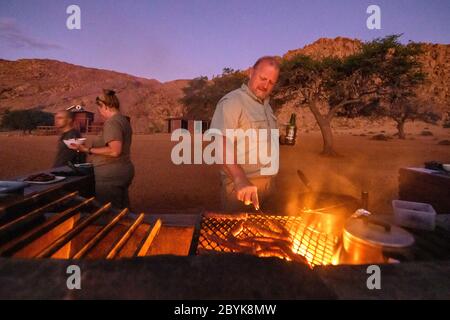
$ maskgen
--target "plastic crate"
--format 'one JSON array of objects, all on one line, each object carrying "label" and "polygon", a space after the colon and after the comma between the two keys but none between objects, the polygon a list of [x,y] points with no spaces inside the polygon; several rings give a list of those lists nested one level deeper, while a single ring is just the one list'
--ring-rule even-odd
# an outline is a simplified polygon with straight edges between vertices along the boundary
[{"label": "plastic crate", "polygon": [[436,213],[433,207],[429,204],[425,203],[415,202],[400,200],[393,200],[392,203],[395,219],[395,223],[400,226],[412,228],[417,229],[430,230],[434,230],[436,222]]}]

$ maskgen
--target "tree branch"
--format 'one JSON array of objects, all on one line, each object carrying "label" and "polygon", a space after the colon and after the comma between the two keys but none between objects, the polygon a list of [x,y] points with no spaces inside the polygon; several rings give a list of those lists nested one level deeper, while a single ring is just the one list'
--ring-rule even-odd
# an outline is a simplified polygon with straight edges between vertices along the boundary
[{"label": "tree branch", "polygon": [[363,93],[358,97],[360,98],[345,100],[336,105],[331,108],[327,115],[328,120],[331,121],[331,120],[340,109],[346,105],[355,103],[360,102],[361,102],[363,97],[368,95],[373,94],[377,92],[377,90],[372,90],[374,91],[368,91]]},{"label": "tree branch", "polygon": [[346,105],[359,102],[362,100],[359,97],[358,99],[354,99],[346,100],[331,108],[326,117],[329,119],[327,120],[331,120],[339,110],[340,109]]}]

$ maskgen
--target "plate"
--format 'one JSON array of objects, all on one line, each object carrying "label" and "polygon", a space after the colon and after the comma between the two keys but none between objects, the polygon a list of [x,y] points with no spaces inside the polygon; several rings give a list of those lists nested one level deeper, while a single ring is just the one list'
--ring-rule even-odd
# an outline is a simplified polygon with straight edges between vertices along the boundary
[{"label": "plate", "polygon": [[85,143],[86,142],[86,138],[76,138],[78,139],[73,139],[63,140],[63,141],[66,145],[68,147],[72,144],[81,145]]},{"label": "plate", "polygon": [[23,181],[30,184],[42,184],[40,185],[46,184],[50,184],[54,183],[59,182],[66,179],[66,177],[62,176],[55,176],[55,179],[48,181],[33,181],[21,180]]},{"label": "plate", "polygon": [[91,163],[83,163],[79,164],[75,164],[73,165],[77,168],[89,168],[93,167],[93,164]]}]

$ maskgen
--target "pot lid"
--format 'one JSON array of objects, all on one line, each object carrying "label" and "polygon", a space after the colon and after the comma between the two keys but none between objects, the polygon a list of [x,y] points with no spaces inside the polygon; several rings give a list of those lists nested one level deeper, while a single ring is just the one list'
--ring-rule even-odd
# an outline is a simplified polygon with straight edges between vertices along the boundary
[{"label": "pot lid", "polygon": [[402,248],[410,246],[414,243],[414,238],[410,233],[403,229],[384,222],[365,217],[366,218],[352,218],[347,221],[343,235],[351,240],[361,242],[364,244],[379,247],[398,248]]}]

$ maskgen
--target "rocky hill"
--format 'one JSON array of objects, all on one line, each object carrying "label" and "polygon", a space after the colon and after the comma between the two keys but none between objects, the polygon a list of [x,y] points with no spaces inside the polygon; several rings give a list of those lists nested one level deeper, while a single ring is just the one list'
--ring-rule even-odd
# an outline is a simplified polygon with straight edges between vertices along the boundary
[{"label": "rocky hill", "polygon": [[[22,59],[15,61],[0,60],[0,114],[5,108],[20,109],[39,107],[48,111],[53,111],[67,107],[74,104],[84,104],[89,111],[97,111],[94,102],[96,96],[100,93],[102,88],[111,88],[116,90],[120,98],[124,113],[131,115],[134,131],[139,132],[160,131],[164,129],[165,119],[170,116],[181,116],[185,109],[178,101],[182,94],[182,88],[187,85],[188,80],[179,80],[163,83],[156,80],[146,79],[112,71],[84,67],[53,60]],[[423,44],[424,53],[422,59],[424,70],[428,76],[428,82],[417,91],[420,96],[440,106],[437,112],[441,113],[450,112],[450,45],[436,44]],[[361,47],[361,40],[338,37],[334,39],[322,38],[300,49],[288,51],[283,57],[287,58],[298,53],[309,55],[315,58],[322,58],[326,56],[332,56],[343,57],[357,52]],[[290,105],[279,110],[279,119],[281,123],[286,122],[291,112],[297,112],[302,120],[302,127],[313,129],[316,123],[308,110],[303,109],[299,110]]]},{"label": "rocky hill", "polygon": [[[443,116],[450,111],[450,45],[423,43],[422,48],[424,53],[421,57],[423,69],[427,76],[427,82],[417,90],[417,95],[426,101],[430,101],[435,109],[435,111]],[[326,38],[322,38],[300,49],[290,50],[282,58],[289,58],[297,54],[302,54],[310,56],[317,59],[332,56],[340,58],[356,53],[361,49],[362,41],[355,39],[339,37],[332,39]],[[281,123],[287,122],[292,112],[297,113],[297,117],[303,121],[301,125],[305,130],[318,129],[313,116],[308,109],[303,109],[299,110],[293,106],[288,104],[278,111],[278,116]],[[352,127],[361,122],[345,119],[334,119],[335,127],[340,125]]]},{"label": "rocky hill", "polygon": [[182,88],[187,84],[187,80],[179,80],[163,83],[156,80],[146,79],[112,71],[89,68],[52,60],[23,59],[15,61],[0,60],[0,109],[22,109],[38,107],[51,112],[77,104],[85,105],[87,110],[96,112],[95,98],[102,92],[102,88],[110,88],[116,90],[121,102],[123,112],[131,116],[134,129],[138,132],[158,131],[164,129],[164,119],[170,116],[181,116],[184,110],[178,101],[182,94]]}]

